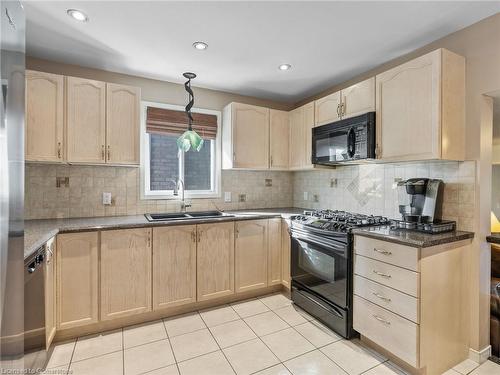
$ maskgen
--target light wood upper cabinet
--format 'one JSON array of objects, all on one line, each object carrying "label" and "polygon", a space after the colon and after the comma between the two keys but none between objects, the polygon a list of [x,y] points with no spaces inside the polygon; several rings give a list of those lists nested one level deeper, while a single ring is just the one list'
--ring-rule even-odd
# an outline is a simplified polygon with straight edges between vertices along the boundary
[{"label": "light wood upper cabinet", "polygon": [[61,234],[57,236],[56,257],[57,318],[57,328],[62,329],[75,327],[98,322],[98,282],[99,278],[98,257],[98,232],[83,232],[77,233]]},{"label": "light wood upper cabinet", "polygon": [[152,293],[151,282],[152,255],[151,244],[151,228],[139,228],[138,229],[112,230],[101,232],[101,309],[101,320],[107,320],[151,311],[151,297]]},{"label": "light wood upper cabinet", "polygon": [[25,157],[27,161],[63,162],[64,158],[63,130],[64,126],[64,76],[58,75],[26,70],[26,108]]},{"label": "light wood upper cabinet", "polygon": [[313,168],[311,161],[312,147],[312,129],[314,126],[314,102],[309,103],[304,105],[291,111],[289,117],[290,125],[289,158],[289,169],[293,170]]},{"label": "light wood upper cabinet", "polygon": [[465,96],[465,58],[443,49],[439,49],[380,74],[376,76],[376,105],[377,115],[376,122],[377,130],[378,158],[386,160],[415,160],[440,159],[463,160],[464,156]]},{"label": "light wood upper cabinet", "polygon": [[305,140],[304,138],[305,146],[305,153],[304,168],[313,168],[312,159],[312,130],[314,126],[315,117],[314,110],[314,101],[309,103],[303,106],[304,110],[304,122],[303,126],[305,127]]},{"label": "light wood upper cabinet", "polygon": [[234,294],[234,222],[229,222],[225,223],[203,224],[197,225],[197,301],[203,301],[229,295]]},{"label": "light wood upper cabinet", "polygon": [[268,219],[268,286],[280,284],[282,281],[282,232],[281,230],[282,222],[281,218]]},{"label": "light wood upper cabinet", "polygon": [[56,260],[55,238],[53,238],[47,242],[46,246],[45,269],[44,291],[45,305],[45,329],[46,349],[48,350],[50,347],[56,332],[57,317],[56,306],[56,277],[55,258]]},{"label": "light wood upper cabinet", "polygon": [[333,122],[339,120],[341,117],[340,107],[341,103],[341,95],[340,90],[315,101],[314,103],[315,111],[315,125],[317,126]]},{"label": "light wood upper cabinet", "polygon": [[289,225],[286,220],[282,220],[281,234],[282,238],[281,242],[282,250],[282,285],[289,289],[290,289],[291,285],[291,271],[290,267],[291,257],[291,241],[289,231]]},{"label": "light wood upper cabinet", "polygon": [[106,131],[106,85],[104,82],[72,77],[67,77],[66,94],[67,92],[67,160],[70,162],[85,162],[98,164],[105,163]]},{"label": "light wood upper cabinet", "polygon": [[107,141],[106,154],[107,162],[114,164],[124,164],[128,165],[139,164],[140,140],[140,88],[108,83],[106,85],[106,137]]},{"label": "light wood upper cabinet", "polygon": [[342,119],[357,116],[369,112],[375,111],[375,77],[373,77],[341,90],[341,115]]},{"label": "light wood upper cabinet", "polygon": [[243,292],[255,289],[266,287],[268,275],[267,271],[268,255],[268,238],[267,219],[259,220],[240,221],[235,223],[236,230],[235,239],[235,278],[236,292]]},{"label": "light wood upper cabinet", "polygon": [[288,169],[289,161],[289,117],[288,112],[270,109],[270,132],[269,130],[270,138],[270,169]]},{"label": "light wood upper cabinet", "polygon": [[196,225],[182,225],[180,226],[168,226],[153,229],[153,310],[196,302]]},{"label": "light wood upper cabinet", "polygon": [[238,103],[232,103],[224,108],[223,123],[223,168],[228,169],[232,168],[251,169],[269,169],[269,109],[262,107]]}]

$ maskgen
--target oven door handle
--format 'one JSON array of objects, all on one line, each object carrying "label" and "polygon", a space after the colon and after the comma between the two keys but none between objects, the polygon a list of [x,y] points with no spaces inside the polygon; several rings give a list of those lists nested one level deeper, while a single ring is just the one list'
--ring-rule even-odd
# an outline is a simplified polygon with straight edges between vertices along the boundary
[{"label": "oven door handle", "polygon": [[321,308],[328,311],[332,313],[340,318],[343,318],[343,316],[339,311],[339,310],[332,306],[323,304],[319,302],[311,295],[307,292],[303,290],[296,287],[294,287],[299,294],[304,298],[315,304]]},{"label": "oven door handle", "polygon": [[332,251],[333,252],[340,254],[344,257],[346,252],[346,247],[344,246],[340,246],[335,243],[324,241],[320,241],[306,237],[295,234],[293,234],[292,237],[297,240],[303,242],[317,245]]}]

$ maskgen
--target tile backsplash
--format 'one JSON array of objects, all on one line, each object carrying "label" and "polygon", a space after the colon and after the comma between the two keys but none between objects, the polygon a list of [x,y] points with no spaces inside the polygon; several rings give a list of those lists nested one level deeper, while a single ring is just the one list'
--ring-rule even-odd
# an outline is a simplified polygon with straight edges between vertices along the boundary
[{"label": "tile backsplash", "polygon": [[[220,209],[226,210],[274,207],[285,207],[328,208],[398,218],[396,180],[417,177],[439,178],[445,182],[443,212],[444,219],[457,220],[459,229],[473,230],[475,191],[475,161],[461,162],[429,162],[394,164],[374,164],[346,166],[330,169],[296,172],[246,171],[222,171],[222,197],[214,199],[193,199],[191,210]],[[178,200],[140,200],[139,168],[99,166],[27,164],[26,168],[25,199],[25,217],[29,219],[128,215],[159,212],[177,211],[181,208]],[[112,192],[112,205],[106,206],[102,204],[102,192]],[[223,192],[231,192],[232,203],[224,203]],[[57,179],[69,177],[69,183],[56,187]],[[245,202],[240,201],[244,194]]]}]

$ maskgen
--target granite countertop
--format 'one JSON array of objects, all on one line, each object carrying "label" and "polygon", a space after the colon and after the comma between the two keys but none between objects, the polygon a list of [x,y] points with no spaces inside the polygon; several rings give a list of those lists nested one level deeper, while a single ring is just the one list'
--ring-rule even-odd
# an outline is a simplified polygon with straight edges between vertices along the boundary
[{"label": "granite countertop", "polygon": [[404,245],[423,248],[469,239],[474,238],[474,232],[456,231],[439,234],[431,234],[414,231],[392,229],[388,226],[382,226],[378,227],[366,227],[353,230],[354,234]]},{"label": "granite countertop", "polygon": [[491,233],[491,235],[486,237],[486,238],[489,243],[500,244],[500,233]]},{"label": "granite countertop", "polygon": [[247,220],[274,217],[281,217],[287,219],[292,215],[302,213],[305,209],[289,208],[277,208],[255,209],[231,211],[226,211],[227,216],[212,218],[203,218],[186,221],[179,220],[173,221],[149,222],[144,215],[121,216],[59,219],[25,220],[24,247],[24,259],[28,257],[53,237],[59,233],[89,231],[107,229],[119,229],[173,225],[197,224],[211,222],[220,222],[240,220]]}]

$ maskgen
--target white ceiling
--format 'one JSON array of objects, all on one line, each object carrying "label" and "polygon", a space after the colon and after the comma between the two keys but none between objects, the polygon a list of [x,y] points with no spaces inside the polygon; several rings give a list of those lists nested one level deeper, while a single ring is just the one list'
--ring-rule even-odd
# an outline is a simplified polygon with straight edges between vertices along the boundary
[{"label": "white ceiling", "polygon": [[[363,72],[500,11],[500,2],[319,2],[303,1],[289,2],[208,2],[126,1],[24,1],[27,17],[27,53],[32,56],[90,67],[176,82],[183,82],[182,73],[191,70],[199,75],[192,85],[288,102],[294,102],[314,94]],[[76,8],[85,11],[91,19],[89,23],[78,23],[66,15],[67,8]],[[207,51],[196,51],[191,44],[199,39],[209,44]],[[278,65],[289,62],[293,67],[289,72],[278,71]]]}]

